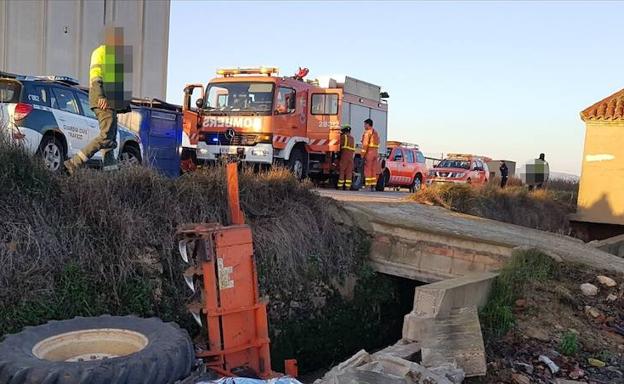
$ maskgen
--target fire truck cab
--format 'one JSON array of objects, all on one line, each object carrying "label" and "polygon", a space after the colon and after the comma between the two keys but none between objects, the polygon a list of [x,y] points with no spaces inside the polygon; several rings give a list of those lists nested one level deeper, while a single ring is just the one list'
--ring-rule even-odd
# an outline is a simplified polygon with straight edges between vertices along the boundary
[{"label": "fire truck cab", "polygon": [[[335,156],[340,150],[340,129],[343,124],[350,124],[358,146],[363,130],[363,120],[372,118],[381,138],[380,153],[384,153],[387,134],[387,102],[381,98],[380,87],[347,77],[338,78],[329,76],[314,80],[304,80],[308,69],[300,69],[296,75],[291,77],[279,77],[277,68],[271,67],[221,69],[217,71],[218,77],[211,80],[205,88],[199,84],[186,85],[183,109],[184,117],[183,157],[192,158],[199,162],[214,162],[226,158],[234,158],[239,161],[260,165],[283,164],[291,168],[298,178],[309,177],[327,179],[335,172]],[[191,96],[197,87],[201,93],[195,107],[191,106]],[[355,171],[354,179],[359,176]]]}]

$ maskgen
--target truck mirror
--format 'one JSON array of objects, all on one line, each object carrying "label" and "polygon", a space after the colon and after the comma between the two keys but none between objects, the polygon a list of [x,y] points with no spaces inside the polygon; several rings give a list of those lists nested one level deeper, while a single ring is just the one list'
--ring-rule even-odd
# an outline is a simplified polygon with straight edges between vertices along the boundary
[{"label": "truck mirror", "polygon": [[196,104],[197,108],[203,108],[204,100],[202,98],[198,98],[196,101]]}]

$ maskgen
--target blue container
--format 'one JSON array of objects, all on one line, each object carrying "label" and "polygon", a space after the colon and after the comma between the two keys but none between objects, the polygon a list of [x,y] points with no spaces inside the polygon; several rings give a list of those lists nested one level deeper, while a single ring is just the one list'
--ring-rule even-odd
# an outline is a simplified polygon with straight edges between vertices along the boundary
[{"label": "blue container", "polygon": [[139,134],[143,148],[143,164],[147,165],[170,177],[178,177],[180,173],[180,159],[182,139],[182,116],[181,107],[156,99],[133,99],[131,103],[131,112],[119,115],[119,122],[126,127]]}]

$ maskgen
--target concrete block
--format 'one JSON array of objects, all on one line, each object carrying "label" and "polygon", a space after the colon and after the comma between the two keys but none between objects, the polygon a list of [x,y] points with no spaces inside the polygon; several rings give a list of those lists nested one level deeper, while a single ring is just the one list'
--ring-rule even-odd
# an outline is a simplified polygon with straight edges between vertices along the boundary
[{"label": "concrete block", "polygon": [[418,287],[416,289],[414,301],[414,313],[421,315],[434,316],[446,316],[452,309],[472,306],[483,307],[487,302],[492,282],[497,275],[497,273],[487,272],[469,274],[462,277],[442,281]]},{"label": "concrete block", "polygon": [[423,340],[432,330],[434,326],[435,322],[435,318],[433,316],[429,317],[420,316],[414,313],[410,313],[405,315],[404,319],[402,335],[403,339],[413,342],[419,342]]},{"label": "concrete block", "polygon": [[[350,369],[342,372],[336,377],[336,384],[412,384],[404,378],[390,375],[380,372],[354,369]],[[327,384],[324,381],[318,384]]]},{"label": "concrete block", "polygon": [[315,381],[314,384],[340,384],[343,382],[338,379],[340,375],[344,373],[345,371],[353,369],[366,364],[371,363],[372,359],[370,355],[364,350],[361,350],[348,359],[334,367],[323,376],[323,378]]},{"label": "concrete block", "polygon": [[388,355],[400,358],[407,360],[414,361],[415,355],[419,352],[421,348],[419,343],[403,339],[392,345],[387,347],[373,354],[371,358],[376,359],[383,355]]},{"label": "concrete block", "polygon": [[473,306],[450,311],[448,317],[435,319],[434,325],[421,343],[422,364],[426,367],[434,367],[446,364],[455,364],[464,371],[467,377],[482,376],[486,374],[486,361],[485,350],[476,306]]},{"label": "concrete block", "polygon": [[446,377],[435,374],[428,369],[419,364],[400,358],[388,355],[384,355],[379,357],[376,361],[380,363],[384,368],[383,372],[392,376],[408,378],[409,382],[422,383],[453,384]]}]

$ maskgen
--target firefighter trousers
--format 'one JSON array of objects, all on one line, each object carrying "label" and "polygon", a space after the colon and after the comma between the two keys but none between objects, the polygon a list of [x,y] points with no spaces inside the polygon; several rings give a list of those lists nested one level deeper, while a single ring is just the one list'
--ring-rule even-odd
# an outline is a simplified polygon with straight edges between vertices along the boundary
[{"label": "firefighter trousers", "polygon": [[371,149],[366,152],[364,156],[364,185],[368,187],[375,186],[377,182],[378,172],[379,165],[378,153],[376,149]]},{"label": "firefighter trousers", "polygon": [[93,108],[99,123],[100,129],[99,135],[92,140],[73,157],[70,161],[75,168],[79,167],[86,162],[96,153],[102,149],[103,155],[103,165],[105,170],[109,167],[116,167],[116,160],[114,156],[114,149],[117,145],[116,139],[117,131],[117,118],[116,111],[109,109],[104,110],[97,108]]},{"label": "firefighter trousers", "polygon": [[352,184],[352,176],[353,172],[354,160],[353,153],[341,154],[339,165],[339,169],[338,188],[343,188],[350,189]]}]

